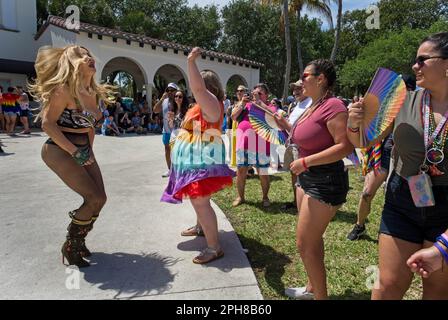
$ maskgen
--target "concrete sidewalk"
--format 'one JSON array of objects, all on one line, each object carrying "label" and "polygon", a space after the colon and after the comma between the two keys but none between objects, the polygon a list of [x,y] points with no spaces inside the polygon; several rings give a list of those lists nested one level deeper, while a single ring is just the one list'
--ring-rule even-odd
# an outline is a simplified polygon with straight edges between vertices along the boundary
[{"label": "concrete sidewalk", "polygon": [[205,245],[205,238],[189,238],[180,236],[180,231],[196,223],[195,214],[189,202],[179,205],[162,204],[159,200],[167,181],[160,176],[166,169],[161,136],[96,137],[95,150],[97,160],[102,170],[108,200],[94,229],[87,237],[87,244],[93,253],[90,267],[77,271],[62,264],[60,249],[64,240],[69,219],[67,213],[82,204],[82,199],[62,183],[60,179],[46,167],[40,157],[40,149],[46,138],[43,133],[34,133],[30,136],[11,137],[0,134],[6,155],[0,155],[1,182],[0,187],[1,218],[0,231],[0,299],[236,299],[262,299],[255,277],[239,241],[231,225],[220,209],[215,206],[225,257],[204,266],[192,264],[192,259]]}]

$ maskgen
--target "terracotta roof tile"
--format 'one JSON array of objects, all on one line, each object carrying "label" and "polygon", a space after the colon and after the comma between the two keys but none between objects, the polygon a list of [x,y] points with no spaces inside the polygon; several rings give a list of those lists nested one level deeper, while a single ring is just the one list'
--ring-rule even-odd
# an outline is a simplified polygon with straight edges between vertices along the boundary
[{"label": "terracotta roof tile", "polygon": [[[79,30],[74,30],[70,29],[65,26],[65,19],[57,16],[49,16],[45,23],[38,32],[35,37],[36,40],[44,33],[49,24],[54,25],[69,31],[76,32],[76,33],[83,32],[123,39],[156,46],[188,52],[192,49],[192,47],[163,40],[155,39],[150,37],[124,32],[116,29],[112,29],[81,22]],[[244,65],[258,68],[264,66],[262,63],[223,53],[206,50],[204,53],[206,56],[234,62],[234,64],[238,63]]]}]

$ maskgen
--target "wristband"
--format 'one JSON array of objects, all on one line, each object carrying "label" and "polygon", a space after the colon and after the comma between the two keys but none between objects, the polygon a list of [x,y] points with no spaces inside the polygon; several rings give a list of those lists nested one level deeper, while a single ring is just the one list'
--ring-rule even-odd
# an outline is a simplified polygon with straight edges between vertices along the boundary
[{"label": "wristband", "polygon": [[448,252],[446,252],[438,242],[435,242],[434,245],[440,252],[441,253],[443,258],[448,265]]},{"label": "wristband", "polygon": [[440,236],[436,238],[436,241],[439,242],[444,245],[447,249],[448,251],[448,243],[447,239],[443,238],[445,237]]},{"label": "wristband", "polygon": [[439,236],[443,238],[448,242],[448,236],[444,233],[443,233]]},{"label": "wristband", "polygon": [[307,172],[309,168],[308,167],[305,162],[305,158],[301,158],[301,162],[303,167],[304,167]]},{"label": "wristband", "polygon": [[89,159],[90,158],[89,153],[88,151],[78,148],[72,155],[73,158],[77,164],[83,166]]},{"label": "wristband", "polygon": [[360,128],[359,127],[355,128],[353,128],[349,126],[347,128],[350,132],[354,133],[358,133],[360,130]]}]

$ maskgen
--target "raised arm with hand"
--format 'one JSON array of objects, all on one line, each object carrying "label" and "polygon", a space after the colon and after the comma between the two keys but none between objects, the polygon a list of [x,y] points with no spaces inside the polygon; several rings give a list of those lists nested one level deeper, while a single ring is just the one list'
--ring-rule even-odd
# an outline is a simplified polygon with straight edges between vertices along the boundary
[{"label": "raised arm with hand", "polygon": [[154,106],[153,111],[155,113],[160,113],[162,110],[162,105],[164,100],[168,97],[168,94],[169,93],[165,92],[160,99]]},{"label": "raised arm with hand", "polygon": [[219,102],[215,95],[210,92],[206,87],[205,83],[201,75],[196,63],[196,59],[201,55],[201,49],[195,46],[188,56],[188,67],[189,81],[190,87],[195,98],[198,104],[200,105],[203,116],[206,121],[211,123],[215,123],[219,120],[221,113],[220,103]]}]

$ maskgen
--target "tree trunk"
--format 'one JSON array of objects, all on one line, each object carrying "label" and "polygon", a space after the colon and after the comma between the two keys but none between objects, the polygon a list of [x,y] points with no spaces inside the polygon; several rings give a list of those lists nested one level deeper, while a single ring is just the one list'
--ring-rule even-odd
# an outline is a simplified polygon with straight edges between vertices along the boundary
[{"label": "tree trunk", "polygon": [[283,97],[283,101],[286,101],[288,94],[290,77],[291,67],[291,45],[290,24],[288,10],[288,0],[284,0],[283,3],[283,11],[285,23],[285,36],[286,58],[287,56],[286,64],[284,81]]},{"label": "tree trunk", "polygon": [[338,7],[337,26],[335,32],[335,40],[333,49],[331,55],[331,61],[334,63],[336,60],[337,53],[340,39],[340,35],[342,19],[342,0],[338,0]]},{"label": "tree trunk", "polygon": [[303,74],[304,70],[303,60],[301,50],[301,35],[300,30],[301,12],[301,8],[300,8],[296,10],[297,24],[297,33],[296,42],[298,62],[299,70],[299,77]]}]

